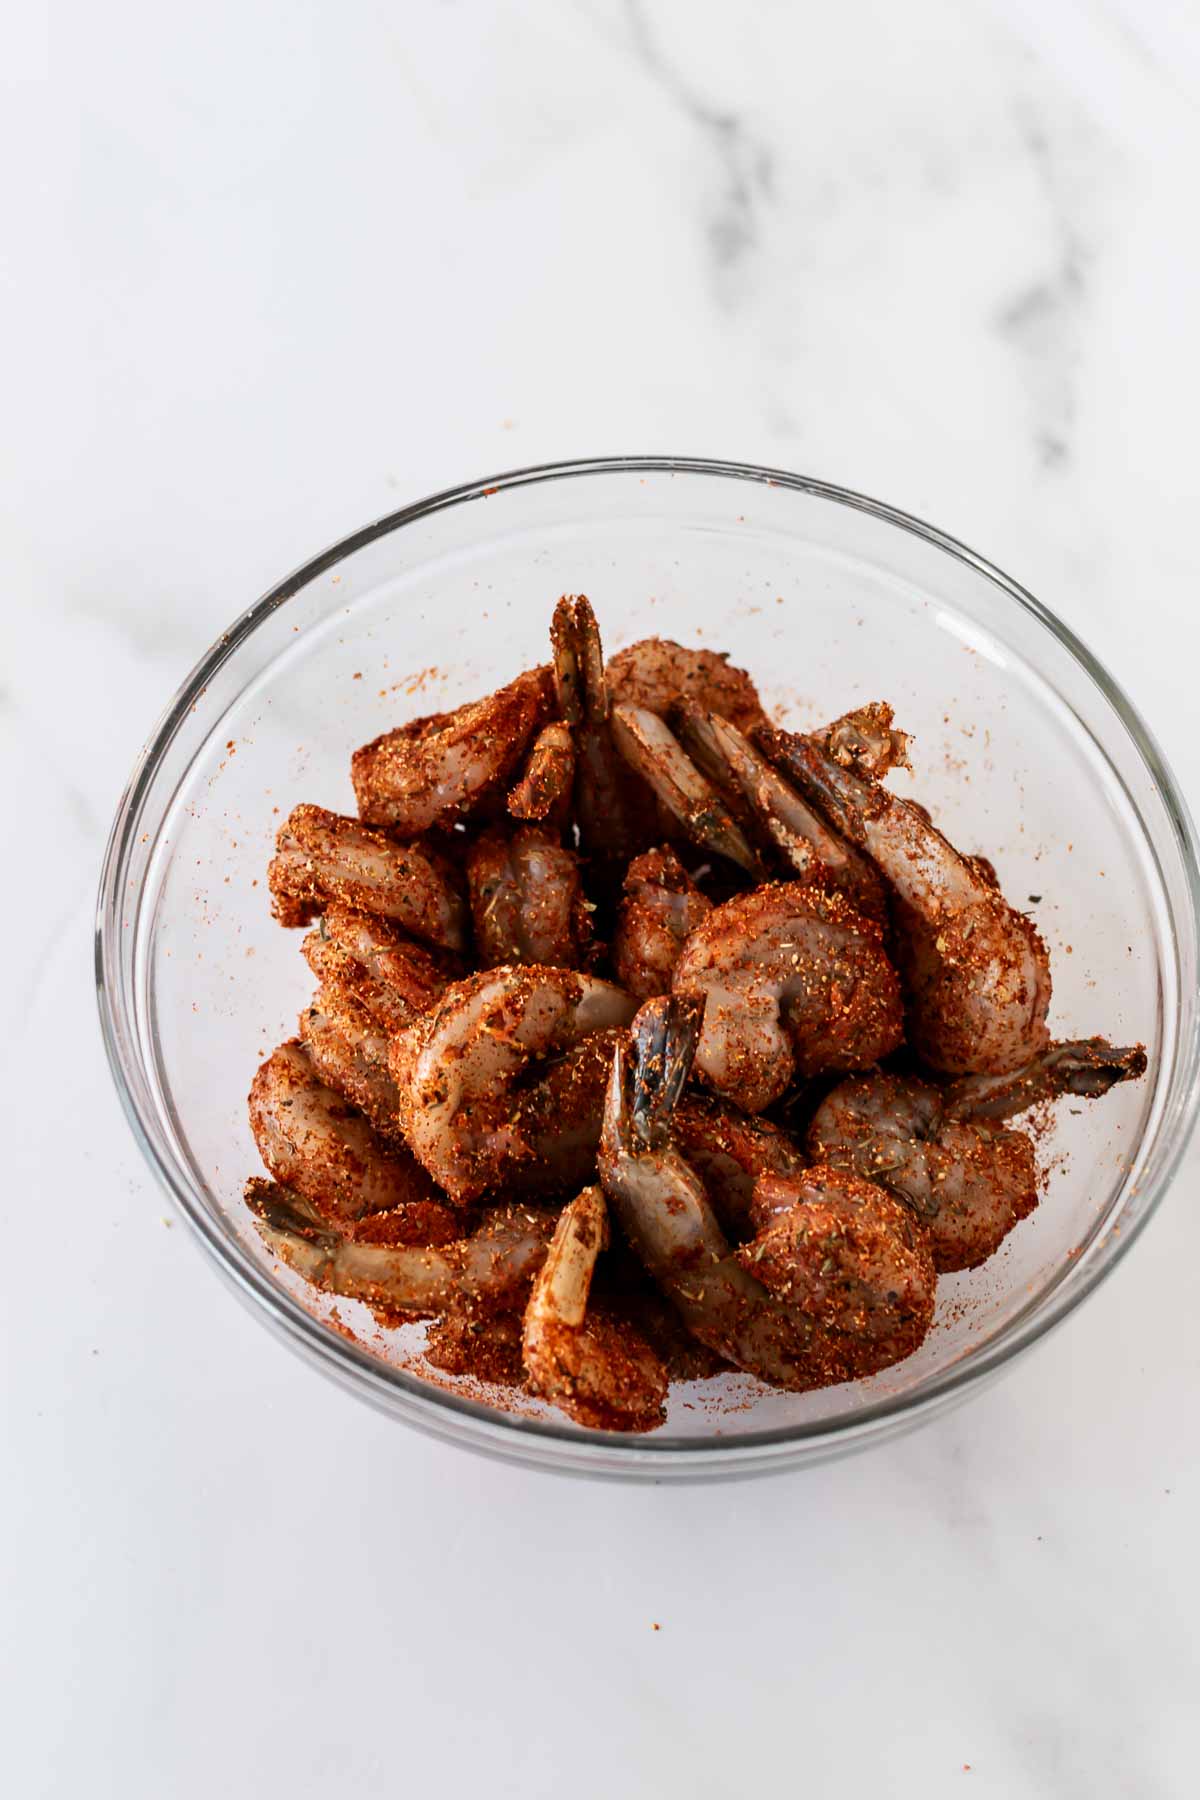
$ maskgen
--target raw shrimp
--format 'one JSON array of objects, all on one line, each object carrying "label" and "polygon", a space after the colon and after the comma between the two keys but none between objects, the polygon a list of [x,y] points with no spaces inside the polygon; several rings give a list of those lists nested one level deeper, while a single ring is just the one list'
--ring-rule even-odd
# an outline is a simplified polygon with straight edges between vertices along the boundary
[{"label": "raw shrimp", "polygon": [[696,766],[660,716],[648,709],[625,703],[613,705],[611,723],[613,741],[629,765],[652,789],[671,820],[680,823],[688,836],[703,847],[721,854],[755,876],[764,873],[760,857],[747,840],[717,791]]},{"label": "raw shrimp", "polygon": [[685,1079],[700,1029],[699,1006],[676,998],[650,1000],[632,1028],[632,1069],[624,1043],[618,1050],[608,1088],[599,1157],[600,1176],[626,1237],[694,1335],[728,1361],[776,1385],[801,1390],[861,1377],[915,1350],[932,1318],[935,1278],[928,1247],[911,1213],[886,1192],[852,1176],[818,1168],[795,1177],[764,1175],[756,1186],[753,1213],[758,1235],[735,1251],[726,1239],[700,1177],[671,1143],[671,1111]]},{"label": "raw shrimp", "polygon": [[390,922],[334,904],[327,908],[301,946],[306,960],[326,992],[337,996],[345,1003],[356,1002],[385,1034],[400,1030],[434,1003],[458,967],[409,939]]},{"label": "raw shrimp", "polygon": [[359,1109],[382,1136],[403,1143],[398,1093],[387,1067],[388,1039],[376,1029],[373,1019],[351,998],[321,985],[311,1005],[300,1014],[298,1033],[322,1081]]},{"label": "raw shrimp", "polygon": [[679,704],[689,702],[716,713],[747,731],[766,717],[758,692],[749,674],[729,662],[727,654],[685,647],[671,640],[650,637],[624,649],[608,660],[607,683],[613,703],[629,703],[668,719]]},{"label": "raw shrimp", "polygon": [[1007,1073],[1029,1062],[1048,1042],[1047,1016],[1051,987],[1047,950],[1033,922],[1010,906],[979,864],[959,853],[916,809],[875,782],[858,778],[806,739],[778,731],[762,731],[758,737],[773,759],[795,778],[838,829],[866,849],[891,885],[896,954],[906,986],[908,1033],[920,1060],[945,1073]]},{"label": "raw shrimp", "polygon": [[[565,596],[558,602],[551,631],[559,710],[574,729],[578,757],[575,806],[583,847],[598,855],[627,858],[676,825],[755,872],[759,861],[722,803],[676,741],[661,716],[689,693],[709,694],[714,705],[727,694],[729,706],[747,716],[762,717],[750,679],[710,652],[691,652],[662,640],[645,640],[614,659],[618,674],[615,690],[606,675],[596,617],[585,596]],[[613,707],[614,692],[624,709],[618,718]]]},{"label": "raw shrimp", "polygon": [[571,728],[575,750],[574,814],[583,849],[596,856],[629,859],[652,840],[656,815],[653,796],[620,756],[612,739],[609,700],[600,635],[593,610],[585,595],[561,597],[556,606],[551,627],[555,692],[561,717]]},{"label": "raw shrimp", "polygon": [[305,804],[297,806],[279,830],[275,854],[267,874],[276,917],[287,926],[305,924],[333,902],[388,918],[421,939],[452,950],[462,949],[466,941],[466,907],[444,856],[416,842],[402,847],[385,834],[319,807]]},{"label": "raw shrimp", "polygon": [[888,918],[885,888],[877,869],[863,853],[836,833],[784,779],[738,728],[716,714],[690,709],[681,727],[688,748],[703,746],[707,763],[723,763],[726,780],[735,783],[759,824],[799,880],[816,881],[845,894],[859,912],[885,926]]},{"label": "raw shrimp", "polygon": [[811,1122],[807,1143],[812,1156],[888,1187],[927,1225],[938,1271],[975,1267],[992,1255],[1006,1236],[1039,1202],[1034,1144],[1024,1132],[1002,1129],[996,1122],[1061,1093],[1098,1098],[1119,1081],[1140,1077],[1147,1064],[1142,1048],[1116,1048],[1097,1038],[1053,1045],[1024,1069],[1006,1077],[978,1076],[940,1085],[918,1078],[882,1073],[843,1082],[826,1097]]},{"label": "raw shrimp", "polygon": [[248,1103],[251,1129],[266,1168],[276,1180],[300,1191],[325,1217],[351,1228],[367,1214],[388,1213],[399,1232],[407,1223],[413,1239],[425,1242],[459,1229],[426,1172],[403,1146],[384,1143],[363,1115],[321,1080],[307,1048],[295,1040],[282,1045],[260,1066],[251,1088]]},{"label": "raw shrimp", "polygon": [[880,927],[859,915],[841,895],[793,882],[762,887],[716,907],[688,937],[671,982],[676,994],[703,996],[707,1003],[695,1068],[711,1087],[750,1114],[760,1112],[784,1095],[797,1076],[868,1067],[895,1049],[902,1039],[902,1011],[898,979],[883,949]]},{"label": "raw shrimp", "polygon": [[664,1418],[668,1380],[663,1363],[636,1327],[589,1300],[596,1262],[608,1239],[607,1211],[601,1188],[589,1185],[562,1210],[548,1253],[535,1280],[525,1314],[523,1352],[531,1391],[552,1402],[580,1424],[599,1429],[635,1431],[654,1429]]},{"label": "raw shrimp", "polygon": [[527,1385],[522,1352],[523,1320],[519,1310],[480,1313],[479,1307],[468,1300],[455,1299],[448,1304],[446,1311],[428,1325],[423,1357],[428,1364],[447,1373],[512,1388],[521,1388]]},{"label": "raw shrimp", "polygon": [[757,1229],[754,1239],[735,1252],[743,1267],[754,1274],[774,1297],[816,1321],[840,1349],[843,1364],[856,1376],[874,1373],[911,1355],[925,1338],[933,1318],[936,1296],[936,1270],[927,1234],[904,1205],[878,1185],[846,1171],[819,1164],[798,1175],[764,1175],[756,1185],[752,1210]]},{"label": "raw shrimp", "polygon": [[389,827],[405,838],[415,836],[435,826],[447,827],[467,817],[508,787],[531,742],[550,716],[553,686],[547,665],[526,672],[490,696],[447,713],[425,717],[388,732],[353,753],[351,773],[360,815],[366,823]]},{"label": "raw shrimp", "polygon": [[592,1173],[610,1044],[603,1034],[629,1022],[637,1003],[613,985],[570,970],[507,966],[474,976],[448,987],[437,1007],[392,1040],[389,1065],[402,1095],[407,1140],[419,1160],[454,1199],[467,1202],[502,1184],[533,1192],[578,1186]]},{"label": "raw shrimp", "polygon": [[547,830],[526,824],[509,835],[500,830],[487,830],[467,850],[466,870],[475,941],[481,967],[490,968],[507,963],[528,963],[574,968],[582,961],[590,938],[590,917],[580,881],[578,858]]},{"label": "raw shrimp", "polygon": [[[707,1379],[729,1366],[724,1359],[690,1333],[674,1305],[653,1281],[644,1267],[622,1238],[617,1237],[608,1256],[619,1271],[616,1300],[622,1318],[634,1324],[662,1362],[670,1382],[691,1382]],[[606,1267],[602,1272],[607,1288],[609,1272]]]},{"label": "raw shrimp", "polygon": [[784,1129],[766,1119],[746,1114],[714,1096],[685,1092],[673,1109],[670,1129],[671,1141],[700,1177],[724,1231],[735,1243],[744,1240],[753,1230],[751,1206],[756,1182],[764,1174],[793,1175],[807,1170],[810,1161]]},{"label": "raw shrimp", "polygon": [[[799,1325],[734,1258],[699,1178],[669,1141],[669,1109],[654,1104],[667,1079],[676,1095],[686,1076],[700,1021],[699,1005],[661,998],[646,1003],[635,1024],[632,1059],[624,1043],[618,1045],[608,1086],[598,1160],[600,1179],[625,1237],[693,1335],[724,1359],[779,1385],[801,1389],[815,1384],[808,1354],[812,1333],[802,1320]],[[650,1026],[660,1030],[660,1042],[655,1044]]]},{"label": "raw shrimp", "polygon": [[694,884],[673,850],[666,846],[645,852],[630,864],[625,876],[612,947],[613,964],[619,985],[640,1000],[670,991],[672,974],[687,936],[712,909],[712,903]]},{"label": "raw shrimp", "polygon": [[533,821],[544,821],[560,829],[565,825],[569,812],[575,773],[575,747],[569,724],[562,720],[553,720],[541,730],[534,742],[521,777],[508,796],[508,811],[514,818]]},{"label": "raw shrimp", "polygon": [[250,1181],[244,1194],[260,1236],[273,1254],[320,1290],[349,1297],[409,1318],[431,1317],[450,1305],[469,1306],[480,1316],[511,1310],[520,1304],[532,1278],[544,1258],[553,1227],[553,1217],[520,1207],[498,1207],[482,1215],[471,1235],[434,1245],[387,1245],[360,1241],[342,1234],[303,1195],[287,1187],[258,1179]]}]

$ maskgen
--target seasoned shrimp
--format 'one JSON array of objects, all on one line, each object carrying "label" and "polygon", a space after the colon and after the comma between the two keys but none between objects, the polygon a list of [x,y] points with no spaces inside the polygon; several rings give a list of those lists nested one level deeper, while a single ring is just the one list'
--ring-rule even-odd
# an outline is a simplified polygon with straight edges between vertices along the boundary
[{"label": "seasoned shrimp", "polygon": [[1039,1053],[1049,1040],[1046,1020],[1051,988],[1048,952],[1033,922],[1010,906],[978,862],[960,854],[920,812],[876,783],[856,776],[804,738],[777,731],[759,731],[759,742],[824,811],[838,829],[866,849],[892,887],[896,953],[906,985],[908,1033],[917,1055],[932,1068],[948,1073],[1005,1073],[1019,1068]]},{"label": "seasoned shrimp", "polygon": [[582,1183],[592,1172],[604,1090],[608,1041],[597,1037],[629,1022],[637,1003],[610,983],[564,969],[507,966],[468,978],[447,988],[438,1006],[392,1040],[389,1065],[403,1097],[403,1117],[408,1142],[422,1164],[454,1199],[467,1202],[502,1184],[528,1191],[559,1190]]},{"label": "seasoned shrimp", "polygon": [[550,717],[553,687],[548,666],[526,672],[491,695],[450,712],[425,717],[388,732],[353,753],[351,773],[360,816],[368,824],[389,827],[403,837],[413,837],[435,826],[445,828],[475,812],[508,787],[532,740]]},{"label": "seasoned shrimp", "polygon": [[608,660],[607,685],[613,703],[626,703],[667,718],[680,703],[692,703],[731,721],[746,731],[767,717],[750,674],[729,663],[728,654],[689,648],[667,639],[648,638],[624,649]]},{"label": "seasoned shrimp", "polygon": [[307,1048],[293,1040],[281,1046],[260,1066],[251,1088],[248,1103],[251,1129],[266,1168],[276,1180],[296,1189],[326,1217],[350,1229],[367,1214],[388,1214],[400,1234],[407,1226],[412,1241],[431,1241],[459,1229],[428,1176],[404,1146],[385,1144],[361,1113],[321,1080]]},{"label": "seasoned shrimp", "polygon": [[842,1349],[843,1362],[857,1377],[878,1371],[910,1356],[922,1343],[932,1322],[936,1297],[936,1270],[927,1235],[904,1205],[881,1187],[845,1171],[818,1164],[802,1174],[762,1176],[756,1186],[752,1211],[758,1229],[753,1240],[735,1253],[776,1299],[803,1309]]},{"label": "seasoned shrimp", "polygon": [[633,861],[626,872],[612,947],[613,964],[619,985],[640,1000],[670,991],[671,977],[686,938],[712,909],[712,902],[696,887],[673,850],[666,846],[648,851]]},{"label": "seasoned shrimp", "polygon": [[670,1126],[671,1141],[701,1179],[725,1234],[739,1243],[753,1232],[752,1202],[757,1179],[766,1174],[789,1176],[806,1171],[810,1161],[786,1131],[766,1119],[747,1115],[715,1096],[686,1092],[673,1109]]},{"label": "seasoned shrimp", "polygon": [[827,1097],[812,1122],[807,1141],[810,1154],[837,1168],[854,1171],[898,1195],[928,1230],[936,1268],[941,1272],[977,1266],[993,1254],[1005,1237],[1038,1203],[1036,1158],[1031,1140],[1024,1133],[945,1119],[941,1091],[929,1082],[885,1073],[844,1082]]},{"label": "seasoned shrimp", "polygon": [[1116,1048],[1097,1038],[1054,1045],[1013,1076],[975,1076],[940,1086],[922,1079],[881,1073],[844,1082],[828,1095],[812,1120],[807,1141],[811,1155],[839,1168],[850,1169],[896,1193],[928,1227],[936,1267],[942,1272],[977,1266],[991,1256],[1011,1230],[1039,1204],[1034,1144],[1025,1133],[1000,1128],[996,1122],[1061,1093],[1097,1098],[1119,1082],[1141,1076],[1147,1064],[1142,1048]]},{"label": "seasoned shrimp", "polygon": [[414,1319],[434,1316],[449,1306],[469,1306],[479,1317],[519,1307],[534,1274],[544,1259],[554,1219],[526,1208],[500,1206],[484,1214],[472,1234],[435,1244],[379,1244],[345,1236],[302,1194],[283,1185],[254,1179],[244,1193],[260,1236],[271,1252],[316,1288]]},{"label": "seasoned shrimp", "polygon": [[398,928],[381,919],[333,904],[326,909],[302,944],[303,955],[327,994],[335,995],[345,1004],[356,1003],[368,1014],[377,1029],[389,1034],[404,1028],[413,1018],[433,1005],[456,969],[424,947],[409,940]]},{"label": "seasoned shrimp", "polygon": [[576,762],[575,745],[569,724],[562,720],[553,720],[540,731],[534,742],[521,777],[508,795],[508,811],[514,818],[531,821],[544,821],[560,829],[565,825],[570,809]]},{"label": "seasoned shrimp", "polygon": [[447,949],[462,950],[466,941],[466,909],[446,859],[428,847],[415,843],[401,847],[385,834],[319,807],[305,804],[296,807],[280,829],[267,877],[277,919],[286,926],[304,925],[333,903],[389,918],[415,936]]},{"label": "seasoned shrimp", "polygon": [[512,1388],[523,1388],[526,1382],[522,1351],[523,1323],[520,1311],[481,1312],[470,1300],[453,1300],[442,1315],[428,1325],[424,1350],[425,1362],[447,1373]]},{"label": "seasoned shrimp", "polygon": [[936,1281],[929,1250],[911,1213],[881,1188],[831,1170],[815,1169],[798,1176],[764,1175],[756,1186],[753,1212],[758,1234],[750,1243],[732,1250],[698,1175],[671,1142],[671,1110],[684,1081],[699,1029],[699,1007],[676,998],[648,1001],[632,1027],[632,1069],[624,1044],[617,1051],[606,1100],[599,1158],[601,1180],[626,1237],[694,1336],[730,1362],[776,1385],[801,1390],[865,1376],[909,1354],[923,1338],[932,1316]]},{"label": "seasoned shrimp", "polygon": [[598,1429],[641,1431],[653,1429],[663,1421],[668,1381],[664,1364],[634,1324],[588,1302],[597,1258],[608,1241],[607,1213],[601,1188],[589,1186],[563,1209],[545,1260],[536,1278],[524,1317],[523,1355],[531,1389],[581,1424]]},{"label": "seasoned shrimp", "polygon": [[475,841],[467,852],[466,871],[476,947],[482,968],[508,963],[527,963],[573,968],[582,963],[590,937],[590,917],[581,884],[577,857],[546,830],[526,824],[509,835],[499,830],[488,830]]},{"label": "seasoned shrimp", "polygon": [[738,728],[717,715],[691,708],[681,727],[687,745],[704,745],[707,761],[723,763],[727,781],[734,782],[760,825],[799,880],[818,882],[842,893],[865,916],[885,925],[888,917],[885,888],[877,869],[863,853],[836,833],[757,750]]},{"label": "seasoned shrimp", "polygon": [[388,1041],[386,1035],[379,1032],[369,1014],[343,992],[321,986],[311,1005],[300,1014],[298,1033],[321,1080],[360,1110],[383,1137],[404,1143],[399,1114],[399,1095],[387,1067]]},{"label": "seasoned shrimp", "polygon": [[677,1310],[622,1239],[617,1238],[609,1255],[620,1272],[616,1301],[622,1318],[634,1323],[664,1365],[670,1382],[692,1382],[709,1378],[729,1366],[724,1359],[689,1332]]},{"label": "seasoned shrimp", "polygon": [[[880,779],[896,766],[909,767],[908,748],[910,735],[894,727],[894,711],[887,702],[869,702],[806,734],[842,766],[862,775]],[[705,773],[730,797],[725,756],[703,724],[713,710],[721,718],[721,712],[688,700],[672,708],[671,719],[687,749]],[[728,719],[743,741],[773,729],[764,715],[741,726]]]},{"label": "seasoned shrimp", "polygon": [[575,750],[574,812],[583,849],[597,856],[627,859],[649,844],[654,832],[655,807],[652,795],[619,754],[612,738],[609,700],[600,635],[593,610],[585,595],[561,597],[556,606],[551,627],[555,692],[559,711],[572,732]]},{"label": "seasoned shrimp", "polygon": [[717,906],[691,934],[677,963],[672,984],[675,994],[702,996],[707,1002],[696,1070],[712,1088],[750,1114],[760,1112],[784,1095],[797,1076],[867,1067],[896,1049],[902,1038],[902,1010],[897,976],[883,950],[880,927],[856,913],[843,896],[796,882],[763,887]]},{"label": "seasoned shrimp", "polygon": [[646,708],[623,703],[613,706],[611,721],[613,741],[629,765],[650,786],[672,820],[678,822],[693,841],[722,855],[755,876],[764,873],[760,857],[747,840],[714,786],[706,779],[660,716]]}]

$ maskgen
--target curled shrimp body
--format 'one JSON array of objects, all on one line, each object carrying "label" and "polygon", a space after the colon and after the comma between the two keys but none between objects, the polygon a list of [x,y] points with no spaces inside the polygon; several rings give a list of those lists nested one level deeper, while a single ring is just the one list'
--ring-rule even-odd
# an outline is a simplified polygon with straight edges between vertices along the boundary
[{"label": "curled shrimp body", "polygon": [[876,1184],[839,1169],[817,1164],[800,1175],[764,1175],[756,1186],[752,1210],[758,1228],[754,1239],[736,1252],[743,1266],[760,1280],[772,1295],[814,1319],[837,1347],[841,1366],[859,1378],[903,1360],[917,1349],[931,1327],[936,1298],[936,1270],[928,1239],[908,1208]]},{"label": "curled shrimp body", "polygon": [[565,969],[505,966],[449,986],[437,1007],[392,1039],[389,1063],[402,1097],[406,1138],[419,1161],[453,1198],[467,1202],[504,1183],[525,1191],[550,1191],[579,1185],[592,1171],[611,1042],[602,1035],[629,1022],[637,1004],[612,984]]},{"label": "curled shrimp body", "polygon": [[769,885],[723,903],[702,920],[685,945],[673,975],[673,992],[705,998],[704,1026],[696,1057],[696,1070],[711,1087],[748,1113],[758,1113],[783,1096],[797,1076],[867,1067],[896,1049],[902,1037],[902,1011],[898,979],[883,949],[881,928],[859,915],[842,896],[798,883]]},{"label": "curled shrimp body", "polygon": [[388,1070],[388,1038],[353,999],[322,986],[299,1018],[298,1034],[323,1082],[360,1110],[382,1137],[404,1144],[399,1109],[399,1094]]},{"label": "curled shrimp body", "polygon": [[672,975],[686,938],[712,909],[712,903],[694,884],[673,850],[665,846],[645,852],[630,864],[625,876],[612,947],[613,966],[620,986],[640,1000],[670,991]]},{"label": "curled shrimp body", "polygon": [[722,766],[726,781],[734,784],[768,839],[798,880],[818,883],[840,892],[865,916],[885,926],[888,919],[886,893],[882,879],[869,859],[832,829],[736,726],[714,714],[692,709],[681,727],[687,744],[703,750],[706,764]]},{"label": "curled shrimp body", "polygon": [[448,1307],[469,1307],[476,1316],[485,1317],[519,1307],[545,1255],[554,1220],[524,1208],[498,1207],[482,1215],[476,1229],[468,1236],[426,1245],[367,1242],[341,1233],[301,1192],[258,1179],[249,1182],[245,1195],[257,1231],[270,1252],[320,1290],[352,1298],[410,1319],[434,1316]]},{"label": "curled shrimp body", "polygon": [[387,827],[406,838],[465,819],[496,795],[502,798],[532,741],[551,715],[552,681],[546,666],[525,672],[495,693],[450,712],[425,717],[388,732],[354,752],[350,769],[360,816],[368,824]]},{"label": "curled shrimp body", "polygon": [[668,1382],[664,1364],[634,1324],[588,1302],[597,1258],[608,1241],[607,1213],[602,1189],[590,1185],[562,1210],[545,1260],[536,1278],[524,1317],[523,1354],[531,1391],[549,1400],[582,1425],[600,1429],[636,1431],[653,1429],[663,1421]]},{"label": "curled shrimp body", "polygon": [[388,1215],[392,1237],[428,1242],[457,1232],[458,1226],[425,1172],[403,1146],[384,1142],[361,1113],[321,1079],[307,1047],[294,1040],[280,1047],[261,1065],[252,1084],[248,1105],[251,1129],[264,1163],[275,1180],[295,1189],[325,1217],[350,1231],[368,1215]]},{"label": "curled shrimp body", "polygon": [[1026,1133],[1004,1129],[998,1122],[1034,1104],[1064,1093],[1097,1098],[1118,1082],[1139,1077],[1147,1066],[1142,1048],[1115,1048],[1098,1038],[1054,1045],[1013,1076],[971,1076],[949,1084],[880,1073],[843,1082],[826,1097],[811,1122],[807,1143],[812,1156],[886,1186],[927,1226],[936,1267],[943,1272],[977,1266],[993,1254],[1010,1231],[1038,1205],[1038,1173],[1034,1145]]},{"label": "curled shrimp body", "polygon": [[510,835],[496,829],[483,833],[467,852],[466,870],[476,949],[485,969],[507,963],[525,963],[574,968],[583,960],[590,935],[589,917],[581,884],[577,857],[545,829],[523,825]]},{"label": "curled shrimp body", "polygon": [[847,770],[810,741],[785,732],[759,732],[759,740],[842,832],[867,850],[891,886],[896,953],[906,985],[908,1034],[916,1052],[929,1067],[948,1073],[1006,1073],[1028,1063],[1049,1041],[1046,1023],[1051,987],[1047,950],[1033,923],[1007,903],[978,860],[961,855],[914,806]]},{"label": "curled shrimp body", "polygon": [[699,1029],[699,1008],[659,998],[646,1003],[633,1026],[631,1050],[619,1047],[607,1093],[599,1161],[602,1182],[625,1235],[694,1336],[725,1359],[775,1385],[803,1390],[870,1374],[916,1349],[932,1318],[935,1278],[927,1243],[908,1209],[871,1184],[824,1169],[759,1178],[752,1208],[757,1235],[735,1250],[724,1234],[700,1177],[671,1142],[670,1116],[684,1082]]},{"label": "curled shrimp body", "polygon": [[666,718],[681,704],[693,704],[720,715],[747,731],[766,717],[751,675],[730,663],[726,654],[704,649],[693,649],[663,638],[647,638],[619,652],[609,660],[606,677],[613,703],[626,703]]},{"label": "curled shrimp body", "polygon": [[660,716],[646,708],[620,702],[612,710],[612,738],[627,762],[654,792],[670,819],[678,824],[693,841],[733,861],[754,876],[763,873],[761,859],[746,838],[715,787],[706,779]]},{"label": "curled shrimp body", "polygon": [[783,1128],[765,1119],[748,1115],[711,1095],[687,1091],[673,1108],[670,1125],[671,1141],[700,1178],[726,1235],[737,1244],[753,1234],[752,1200],[758,1179],[767,1174],[790,1176],[807,1170],[810,1160]]},{"label": "curled shrimp body", "polygon": [[302,952],[326,995],[336,997],[344,1006],[357,1005],[369,1016],[378,1031],[389,1033],[401,1030],[436,1001],[453,972],[449,962],[411,940],[390,922],[337,905],[328,906],[302,944]]},{"label": "curled shrimp body", "polygon": [[332,903],[381,916],[430,944],[461,951],[466,941],[466,908],[447,860],[431,848],[416,843],[400,846],[383,833],[314,805],[303,804],[295,808],[278,832],[275,856],[268,869],[268,882],[277,919],[287,926],[306,924]]}]

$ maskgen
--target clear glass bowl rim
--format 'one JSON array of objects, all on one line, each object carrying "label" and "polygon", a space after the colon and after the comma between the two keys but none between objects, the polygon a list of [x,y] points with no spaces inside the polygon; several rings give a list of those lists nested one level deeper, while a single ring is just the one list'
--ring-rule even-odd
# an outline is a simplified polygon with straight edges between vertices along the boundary
[{"label": "clear glass bowl rim", "polygon": [[1194,1128],[1200,1091],[1200,1024],[1173,1048],[1179,1073],[1173,1118],[1158,1121],[1174,1130],[1150,1193],[1141,1195],[1142,1209],[1102,1257],[1073,1272],[1076,1279],[980,1350],[931,1379],[918,1393],[883,1398],[840,1418],[720,1438],[683,1439],[580,1432],[572,1427],[505,1414],[384,1364],[353,1342],[327,1329],[253,1261],[234,1237],[223,1237],[141,1101],[136,1071],[125,1066],[119,953],[125,872],[145,798],[179,728],[216,674],[265,619],[316,578],[375,540],[437,512],[519,487],[615,473],[661,474],[738,479],[787,489],[858,510],[917,536],[981,574],[1046,628],[1095,684],[1130,736],[1172,824],[1193,914],[1200,936],[1200,858],[1190,813],[1156,740],[1116,681],[1079,638],[1042,602],[983,556],[920,518],[853,490],[783,470],[735,461],[669,455],[627,455],[533,465],[446,489],[385,515],[345,537],[299,567],[248,608],[200,659],[168,705],[135,764],[117,807],[102,865],[95,929],[95,975],[101,1030],[109,1066],[130,1127],[146,1161],[216,1265],[245,1303],[294,1347],[359,1396],[435,1436],[508,1460],[567,1473],[695,1479],[765,1472],[881,1440],[954,1403],[1038,1342],[1081,1304],[1127,1255],[1170,1187]]}]

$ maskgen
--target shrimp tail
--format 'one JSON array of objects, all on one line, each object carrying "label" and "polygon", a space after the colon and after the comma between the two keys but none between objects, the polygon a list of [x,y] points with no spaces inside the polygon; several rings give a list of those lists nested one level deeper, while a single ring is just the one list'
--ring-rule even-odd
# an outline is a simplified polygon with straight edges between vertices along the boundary
[{"label": "shrimp tail", "polygon": [[573,794],[570,801],[583,850],[601,859],[628,859],[652,841],[645,827],[646,814],[653,811],[652,796],[619,754],[611,735],[611,703],[600,634],[593,609],[585,596],[562,595],[555,608],[550,631],[553,655],[553,683],[558,712],[574,738]]},{"label": "shrimp tail", "polygon": [[296,1190],[279,1183],[255,1176],[247,1182],[244,1193],[246,1203],[256,1218],[271,1232],[300,1238],[316,1247],[336,1242],[339,1234],[319,1211]]},{"label": "shrimp tail", "polygon": [[270,1253],[316,1287],[327,1288],[342,1238],[297,1190],[255,1176],[245,1185],[244,1198],[259,1234]]},{"label": "shrimp tail", "polygon": [[510,815],[520,820],[539,821],[546,820],[561,828],[567,823],[575,771],[575,748],[569,725],[561,718],[546,725],[535,740],[520,779],[508,794],[507,804]]},{"label": "shrimp tail", "polygon": [[609,697],[606,683],[601,639],[593,608],[585,595],[563,595],[556,604],[550,631],[553,654],[553,675],[557,704],[563,720],[570,726],[602,722],[608,718]]},{"label": "shrimp tail", "polygon": [[674,995],[653,998],[640,1009],[630,1029],[633,1063],[628,1105],[633,1135],[647,1149],[663,1148],[669,1140],[671,1116],[690,1074],[703,1023],[706,1002],[701,995]]},{"label": "shrimp tail", "polygon": [[880,778],[894,767],[912,768],[907,751],[911,735],[895,727],[893,708],[886,702],[869,702],[842,715],[828,726],[812,734],[812,740],[826,750],[840,766],[866,777]]},{"label": "shrimp tail", "polygon": [[1121,1082],[1140,1078],[1147,1070],[1147,1056],[1143,1046],[1117,1047],[1098,1037],[1054,1043],[1022,1068],[1008,1075],[971,1075],[950,1084],[945,1091],[944,1117],[959,1120],[1002,1120],[1021,1112],[1042,1101],[1066,1095],[1085,1098],[1100,1098]]}]

